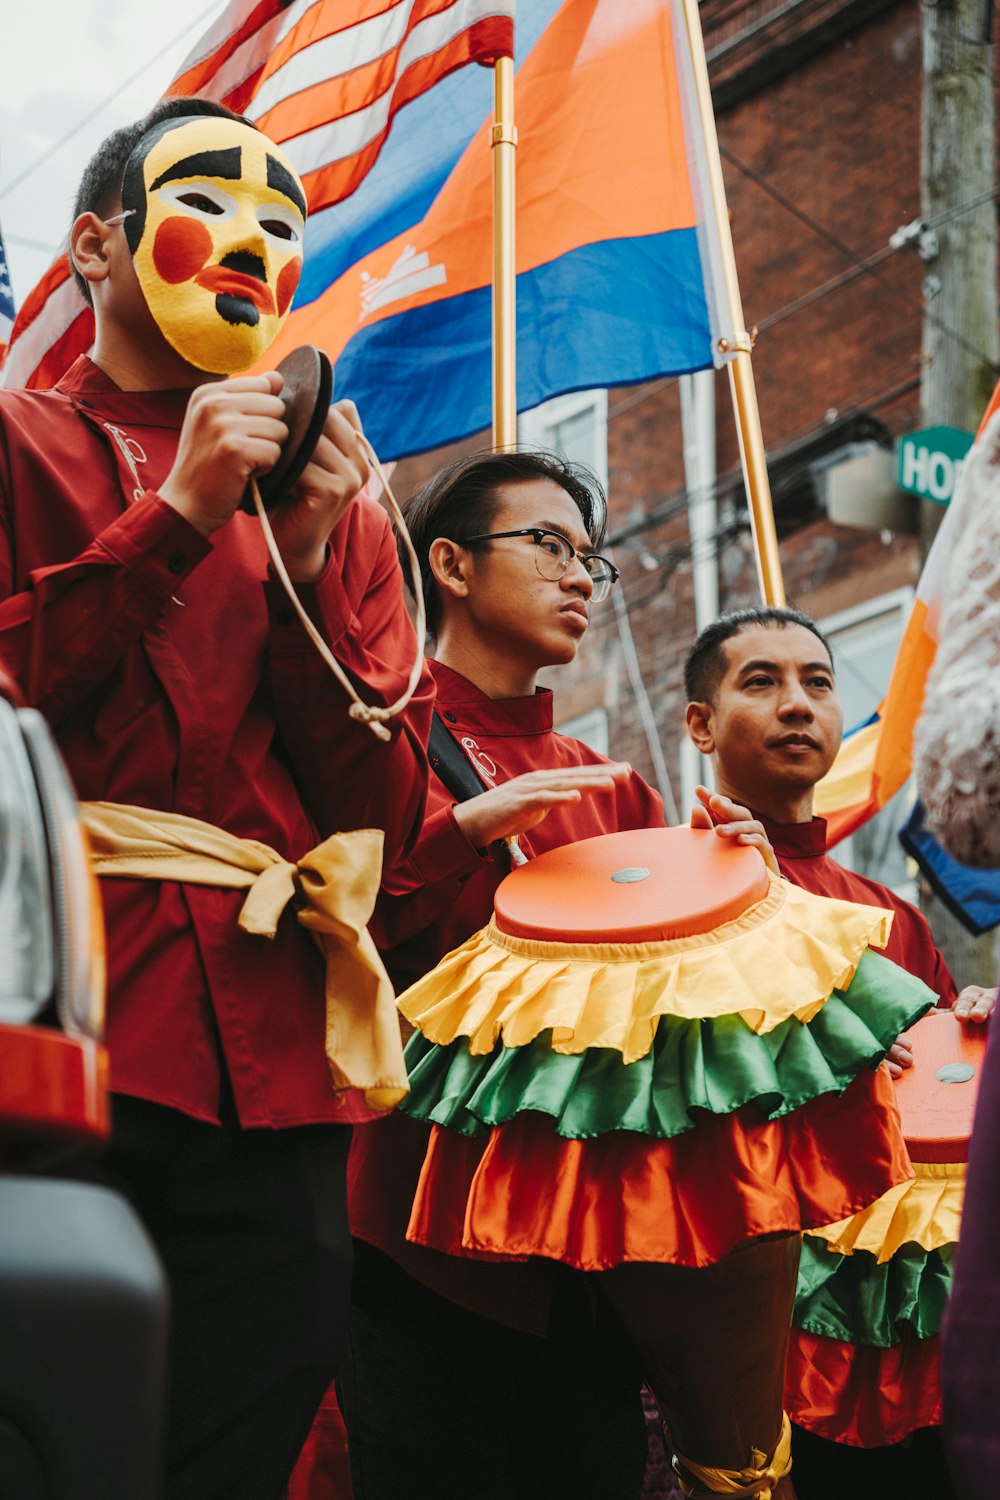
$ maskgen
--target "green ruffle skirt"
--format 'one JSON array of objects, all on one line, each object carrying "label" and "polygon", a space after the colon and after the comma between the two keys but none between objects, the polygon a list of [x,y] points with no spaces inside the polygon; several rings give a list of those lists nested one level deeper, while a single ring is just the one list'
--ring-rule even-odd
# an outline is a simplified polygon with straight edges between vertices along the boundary
[{"label": "green ruffle skirt", "polygon": [[939,1334],[951,1281],[953,1246],[928,1251],[916,1245],[903,1246],[889,1261],[879,1264],[873,1255],[861,1250],[847,1256],[828,1249],[825,1241],[806,1234],[803,1243],[793,1317],[796,1327],[841,1342],[887,1349],[901,1343],[907,1329],[919,1340]]},{"label": "green ruffle skirt", "polygon": [[490,1054],[472,1055],[464,1038],[440,1047],[416,1032],[405,1048],[411,1091],[400,1107],[411,1116],[471,1136],[481,1135],[528,1110],[552,1116],[557,1133],[568,1139],[587,1139],[615,1131],[632,1131],[665,1140],[693,1128],[699,1110],[725,1116],[752,1102],[768,1120],[780,1118],[820,1095],[843,1092],[863,1068],[876,1068],[897,1036],[929,1009],[934,1000],[927,988],[881,955],[865,949],[849,989],[835,992],[808,1025],[793,1018],[759,1036],[737,1014],[706,1021],[661,1016],[649,1053],[627,1065],[616,1050],[595,1048],[573,1056],[552,1052],[548,1031],[519,1049],[497,1044]]}]

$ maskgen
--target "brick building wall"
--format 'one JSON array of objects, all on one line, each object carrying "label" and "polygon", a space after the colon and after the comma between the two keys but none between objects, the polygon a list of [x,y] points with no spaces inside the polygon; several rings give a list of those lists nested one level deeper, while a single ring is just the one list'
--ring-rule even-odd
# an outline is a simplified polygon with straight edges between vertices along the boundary
[{"label": "brick building wall", "polygon": [[[919,0],[868,0],[865,5],[832,0],[702,0],[701,10],[716,100],[718,129],[746,319],[760,330],[754,360],[764,436],[775,494],[788,599],[821,618],[915,582],[920,567],[917,543],[911,535],[832,525],[822,512],[809,476],[809,454],[866,422],[883,440],[919,426],[923,265],[913,249],[889,251],[890,234],[919,215],[921,24]],[[607,455],[610,502],[609,521],[633,638],[676,794],[684,701],[680,668],[696,627],[677,382],[669,379],[608,392]],[[560,721],[603,707],[607,712],[611,754],[629,759],[648,778],[654,773],[613,609],[609,602],[595,608],[590,632],[576,664],[551,675]],[[716,545],[721,608],[736,608],[759,598],[727,377],[716,376],[719,524]],[[488,443],[484,433],[460,446],[401,463],[396,480],[402,496],[411,492],[447,457]],[[862,271],[853,256],[874,264]]]}]

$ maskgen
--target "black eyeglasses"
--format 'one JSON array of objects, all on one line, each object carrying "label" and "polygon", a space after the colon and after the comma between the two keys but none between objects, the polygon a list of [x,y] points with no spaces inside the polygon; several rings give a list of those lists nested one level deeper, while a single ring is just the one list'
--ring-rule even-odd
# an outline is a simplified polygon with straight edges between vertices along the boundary
[{"label": "black eyeglasses", "polygon": [[461,545],[522,536],[531,537],[535,544],[535,564],[539,575],[549,581],[558,581],[565,575],[574,558],[580,561],[592,582],[592,600],[599,603],[607,597],[613,584],[619,579],[620,571],[613,563],[598,554],[577,551],[563,534],[542,528],[522,528],[524,529],[477,535],[463,539]]}]

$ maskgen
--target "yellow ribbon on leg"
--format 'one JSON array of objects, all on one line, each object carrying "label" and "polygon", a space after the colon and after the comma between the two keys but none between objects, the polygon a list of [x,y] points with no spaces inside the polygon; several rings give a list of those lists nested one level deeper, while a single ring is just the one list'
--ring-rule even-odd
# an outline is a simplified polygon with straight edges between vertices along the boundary
[{"label": "yellow ribbon on leg", "polygon": [[765,1467],[766,1454],[762,1450],[752,1449],[750,1466],[738,1471],[701,1465],[675,1452],[674,1466],[689,1500],[698,1500],[698,1497],[722,1495],[744,1500],[771,1500],[774,1488],[791,1469],[791,1425],[787,1414],[783,1413],[781,1433],[769,1464]]}]

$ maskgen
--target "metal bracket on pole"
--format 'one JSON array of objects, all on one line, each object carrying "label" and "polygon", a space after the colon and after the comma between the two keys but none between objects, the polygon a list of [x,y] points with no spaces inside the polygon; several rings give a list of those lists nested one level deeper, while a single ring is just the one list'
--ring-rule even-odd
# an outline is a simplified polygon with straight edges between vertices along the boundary
[{"label": "metal bracket on pole", "polygon": [[936,230],[928,226],[922,218],[917,218],[896,230],[889,238],[889,244],[892,249],[899,250],[915,244],[921,259],[926,262],[936,258],[940,252],[940,242]]},{"label": "metal bracket on pole", "polygon": [[750,354],[755,347],[759,331],[755,327],[749,331],[744,330],[735,334],[731,338],[721,337],[717,343],[717,350],[724,355],[743,353]]}]

